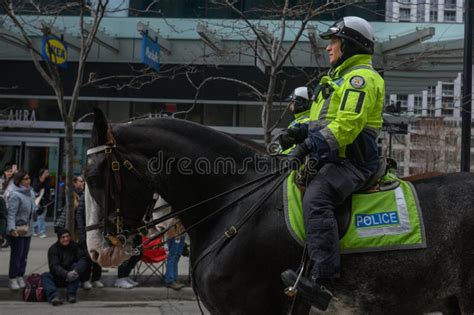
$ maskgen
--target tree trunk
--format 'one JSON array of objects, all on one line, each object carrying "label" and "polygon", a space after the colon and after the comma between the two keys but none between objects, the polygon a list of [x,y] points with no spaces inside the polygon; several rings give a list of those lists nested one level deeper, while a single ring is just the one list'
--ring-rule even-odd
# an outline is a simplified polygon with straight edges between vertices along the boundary
[{"label": "tree trunk", "polygon": [[266,101],[264,105],[264,109],[262,112],[262,125],[264,133],[264,140],[266,145],[269,145],[272,139],[272,112],[273,98],[277,79],[277,75],[273,69],[271,74],[270,74],[268,86],[267,93]]},{"label": "tree trunk", "polygon": [[66,222],[66,227],[70,232],[73,239],[75,238],[75,224],[74,193],[73,179],[74,175],[73,171],[74,153],[73,132],[74,134],[72,120],[69,116],[68,119],[64,122],[65,130],[64,148],[66,165],[66,174],[65,189],[66,203],[65,210],[67,211]]}]

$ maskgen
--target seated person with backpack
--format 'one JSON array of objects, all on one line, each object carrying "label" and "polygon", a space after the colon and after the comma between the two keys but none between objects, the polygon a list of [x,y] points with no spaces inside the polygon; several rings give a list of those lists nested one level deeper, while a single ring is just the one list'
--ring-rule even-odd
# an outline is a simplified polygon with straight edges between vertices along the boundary
[{"label": "seated person with backpack", "polygon": [[85,251],[75,242],[71,240],[70,232],[66,229],[60,229],[57,234],[59,240],[51,246],[48,251],[48,263],[50,271],[42,274],[42,283],[48,302],[55,306],[64,303],[57,289],[59,287],[67,287],[67,301],[71,303],[76,303],[76,293],[80,284],[79,275],[85,272],[89,266]]}]

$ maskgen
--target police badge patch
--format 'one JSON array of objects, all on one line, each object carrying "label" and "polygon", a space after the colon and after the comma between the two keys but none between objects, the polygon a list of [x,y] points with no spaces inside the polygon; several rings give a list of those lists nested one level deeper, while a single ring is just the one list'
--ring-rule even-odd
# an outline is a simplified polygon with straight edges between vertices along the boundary
[{"label": "police badge patch", "polygon": [[363,77],[359,76],[355,76],[350,79],[350,84],[355,88],[363,88],[361,87],[365,86],[365,81]]}]

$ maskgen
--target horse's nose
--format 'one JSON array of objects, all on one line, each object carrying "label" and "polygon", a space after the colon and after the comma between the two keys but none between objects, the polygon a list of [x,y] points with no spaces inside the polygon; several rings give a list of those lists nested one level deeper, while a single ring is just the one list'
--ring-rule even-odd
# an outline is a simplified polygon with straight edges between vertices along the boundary
[{"label": "horse's nose", "polygon": [[95,250],[90,250],[90,255],[93,262],[97,262],[97,261],[99,257],[99,253]]}]

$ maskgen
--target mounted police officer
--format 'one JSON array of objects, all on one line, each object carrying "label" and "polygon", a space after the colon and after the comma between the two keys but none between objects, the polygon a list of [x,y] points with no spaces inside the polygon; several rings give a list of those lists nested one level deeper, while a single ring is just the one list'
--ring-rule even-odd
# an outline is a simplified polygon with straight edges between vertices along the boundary
[{"label": "mounted police officer", "polygon": [[[326,49],[328,53],[331,67],[327,75],[323,76],[315,93],[310,115],[310,123],[307,138],[295,147],[288,157],[292,161],[303,161],[308,154],[319,160],[319,173],[308,183],[303,201],[305,228],[307,235],[307,243],[309,256],[313,263],[309,278],[303,277],[296,287],[301,296],[320,309],[326,309],[332,295],[331,290],[333,279],[338,277],[340,270],[339,239],[337,223],[334,213],[337,205],[341,203],[354,192],[362,188],[369,178],[376,172],[379,165],[379,157],[376,139],[382,125],[382,110],[384,99],[384,81],[372,66],[372,55],[374,51],[374,34],[371,25],[365,20],[359,17],[349,16],[338,21],[319,37],[330,41]],[[297,274],[292,269],[281,273],[284,284],[291,285],[296,282]],[[294,166],[299,163],[289,163]]]},{"label": "mounted police officer", "polygon": [[302,142],[306,138],[310,116],[310,108],[311,106],[310,95],[307,87],[297,87],[289,97],[289,110],[293,113],[294,119],[289,125],[285,133],[282,134],[278,139],[283,153],[289,153],[295,144]]}]

